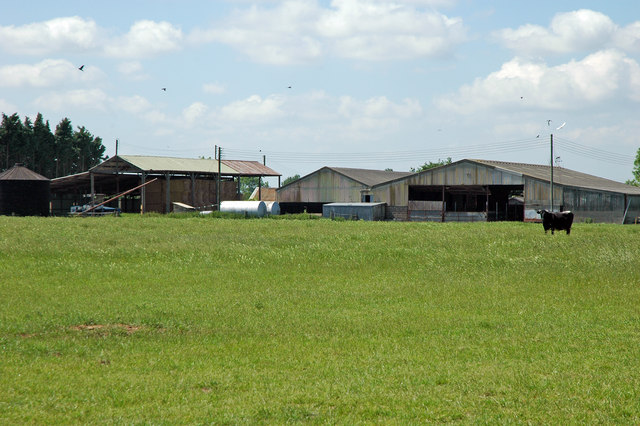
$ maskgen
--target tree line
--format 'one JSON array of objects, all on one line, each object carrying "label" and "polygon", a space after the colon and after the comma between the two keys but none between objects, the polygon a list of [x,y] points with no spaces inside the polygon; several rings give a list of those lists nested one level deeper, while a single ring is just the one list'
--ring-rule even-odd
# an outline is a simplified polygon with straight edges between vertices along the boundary
[{"label": "tree line", "polygon": [[17,113],[9,116],[3,113],[0,128],[0,170],[5,170],[20,162],[27,168],[48,178],[53,178],[83,172],[100,163],[108,157],[104,154],[106,149],[100,137],[94,137],[84,126],[80,126],[74,131],[70,119],[63,118],[52,133],[48,120],[43,119],[42,114],[38,113],[34,122],[27,116],[22,121]]}]

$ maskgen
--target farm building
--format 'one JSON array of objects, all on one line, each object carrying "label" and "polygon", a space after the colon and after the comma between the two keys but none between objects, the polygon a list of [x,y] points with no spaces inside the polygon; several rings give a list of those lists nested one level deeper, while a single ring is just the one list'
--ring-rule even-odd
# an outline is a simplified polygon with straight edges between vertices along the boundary
[{"label": "farm building", "polygon": [[[112,157],[84,173],[58,178],[51,181],[52,202],[54,213],[62,214],[68,212],[71,205],[85,203],[91,199],[99,200],[108,196],[116,195],[146,183],[147,185],[121,198],[120,206],[123,212],[152,212],[167,213],[171,211],[172,202],[177,202],[198,208],[216,208],[219,200],[238,200],[242,198],[239,192],[240,177],[281,177],[279,173],[257,161],[195,159],[131,155],[121,155]],[[118,204],[114,200],[113,207]]]},{"label": "farm building", "polygon": [[19,164],[15,166],[0,173],[0,215],[39,216],[49,216],[50,189],[50,180],[47,178]]},{"label": "farm building", "polygon": [[323,204],[336,202],[345,203],[373,202],[372,188],[382,183],[412,175],[413,173],[346,168],[324,167],[316,171],[278,189],[277,197],[282,213],[299,213],[305,211],[312,213],[323,213]]},{"label": "farm building", "polygon": [[[401,176],[391,177],[388,172],[366,170],[361,172],[371,178],[366,182],[352,178],[358,174],[354,169],[347,175],[334,168],[325,167],[277,190],[282,211],[302,204],[313,206],[334,202],[342,203],[365,202],[386,203],[386,219],[391,220],[434,221],[483,221],[506,220],[518,221],[539,220],[536,210],[551,207],[551,166],[493,161],[466,159],[418,173],[405,173]],[[596,222],[633,223],[640,214],[640,188],[567,169],[553,167],[553,208],[573,211],[577,220],[592,220]]]}]

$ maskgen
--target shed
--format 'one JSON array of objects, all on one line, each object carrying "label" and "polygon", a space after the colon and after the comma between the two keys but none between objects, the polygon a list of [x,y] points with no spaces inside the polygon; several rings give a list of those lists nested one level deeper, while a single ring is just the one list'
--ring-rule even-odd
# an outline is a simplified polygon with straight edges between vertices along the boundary
[{"label": "shed", "polygon": [[122,211],[129,212],[151,211],[165,213],[171,212],[172,202],[180,202],[201,209],[216,208],[221,200],[241,200],[239,181],[241,177],[281,176],[278,172],[256,161],[204,159],[131,155],[120,155],[110,158],[87,172],[55,179],[51,182],[58,212],[68,210],[68,204],[82,195],[101,193],[114,195],[146,182],[152,178],[159,179],[124,198]]},{"label": "shed", "polygon": [[50,189],[50,180],[43,176],[30,170],[18,163],[13,167],[1,173],[0,174],[0,215],[39,216],[49,216]]},{"label": "shed", "polygon": [[353,220],[379,221],[385,219],[385,203],[329,203],[323,205],[323,217],[328,218],[342,217],[346,219]]},{"label": "shed", "polygon": [[388,181],[412,175],[412,172],[399,172],[383,170],[329,167],[324,167],[290,183],[277,190],[277,200],[280,204],[282,213],[300,213],[304,211],[311,213],[323,213],[323,204],[330,203],[367,203],[375,201],[371,191],[374,186]]}]

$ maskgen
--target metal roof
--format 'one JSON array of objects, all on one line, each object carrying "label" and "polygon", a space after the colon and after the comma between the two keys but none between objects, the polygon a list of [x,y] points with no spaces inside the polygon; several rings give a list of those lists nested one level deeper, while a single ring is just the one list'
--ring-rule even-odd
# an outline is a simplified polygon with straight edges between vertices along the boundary
[{"label": "metal roof", "polygon": [[[599,177],[560,167],[554,167],[554,183],[558,185],[577,187],[597,190],[628,194],[640,195],[640,188],[615,181]],[[551,171],[550,166],[509,162],[472,159],[474,160],[461,160],[479,163],[487,166],[515,173],[548,182],[550,182],[550,175]]]},{"label": "metal roof", "polygon": [[403,172],[387,171],[364,169],[330,167],[327,168],[368,186],[373,186],[396,179],[406,177],[415,173],[410,172]]},{"label": "metal roof", "polygon": [[8,169],[0,174],[0,180],[11,180],[34,181],[49,181],[49,179],[25,167],[20,164],[15,164],[12,168]]},{"label": "metal roof", "polygon": [[90,171],[94,173],[113,173],[117,170],[121,173],[189,173],[218,174],[219,167],[222,175],[229,176],[281,176],[279,173],[257,161],[223,160],[219,164],[218,160],[208,159],[198,159],[133,155],[117,155],[94,167]]}]

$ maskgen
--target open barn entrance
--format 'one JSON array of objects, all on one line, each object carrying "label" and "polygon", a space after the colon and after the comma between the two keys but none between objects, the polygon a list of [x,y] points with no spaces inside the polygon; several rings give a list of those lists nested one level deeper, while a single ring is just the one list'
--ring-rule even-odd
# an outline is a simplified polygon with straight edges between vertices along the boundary
[{"label": "open barn entrance", "polygon": [[409,186],[408,215],[409,220],[416,221],[524,221],[523,192],[523,185],[432,185],[428,186]]}]

